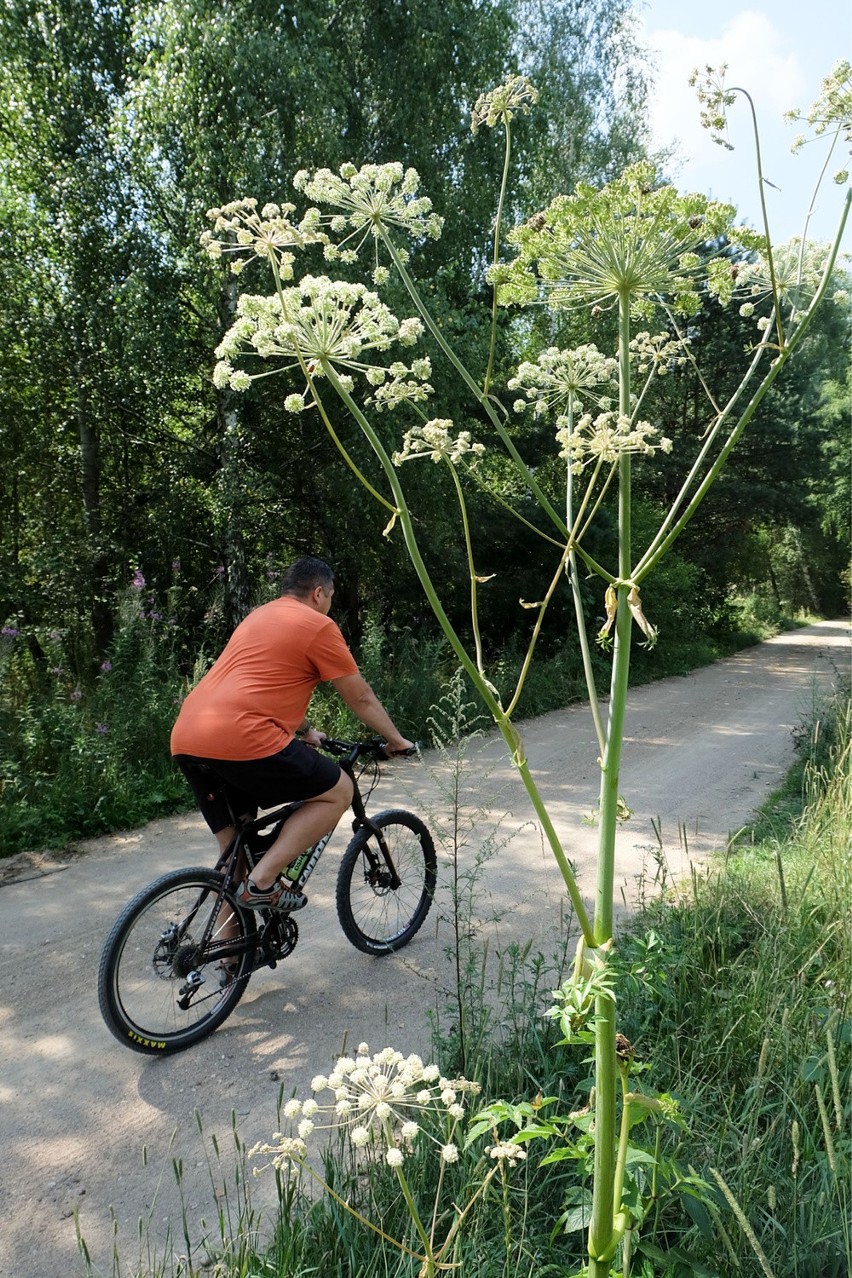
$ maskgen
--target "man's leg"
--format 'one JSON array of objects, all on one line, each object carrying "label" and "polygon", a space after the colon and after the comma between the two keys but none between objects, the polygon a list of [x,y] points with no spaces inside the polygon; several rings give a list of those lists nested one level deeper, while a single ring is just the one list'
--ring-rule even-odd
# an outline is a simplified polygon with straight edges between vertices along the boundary
[{"label": "man's leg", "polygon": [[235,834],[235,830],[233,826],[228,826],[223,829],[216,832],[215,835],[219,848],[220,854],[224,854],[228,848]]},{"label": "man's leg", "polygon": [[307,800],[284,824],[277,840],[260,859],[251,874],[251,882],[260,890],[268,889],[283,870],[323,836],[334,828],[351,803],[353,794],[352,780],[342,771],[337,782],[331,789],[311,799]]}]

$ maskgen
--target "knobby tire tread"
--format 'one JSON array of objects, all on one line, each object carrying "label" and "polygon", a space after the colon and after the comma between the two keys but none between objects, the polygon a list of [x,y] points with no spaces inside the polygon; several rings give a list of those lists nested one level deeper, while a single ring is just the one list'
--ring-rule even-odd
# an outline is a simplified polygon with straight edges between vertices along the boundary
[{"label": "knobby tire tread", "polygon": [[[159,878],[140,891],[125,907],[117,918],[104,943],[98,973],[98,998],[103,1019],[114,1036],[127,1047],[144,1054],[161,1056],[178,1052],[196,1044],[220,1026],[233,1011],[246,989],[252,971],[255,951],[251,948],[241,955],[240,970],[207,1015],[191,1026],[174,1032],[146,1033],[146,1028],[135,1023],[121,1004],[118,978],[124,949],[134,925],[157,900],[181,888],[218,890],[224,876],[206,867],[191,867],[174,870]],[[240,908],[232,889],[226,897],[242,927],[245,940],[257,935],[256,921],[251,911]]]},{"label": "knobby tire tread", "polygon": [[[366,827],[358,830],[343,854],[337,880],[337,911],[342,930],[353,946],[362,952],[377,956],[383,956],[394,952],[407,945],[420,929],[430,909],[435,889],[437,870],[437,858],[431,834],[425,824],[414,814],[401,810],[386,810],[371,818],[371,822],[385,831],[399,825],[414,834],[419,841],[423,860],[423,885],[416,905],[406,923],[398,928],[392,936],[368,936],[356,920],[352,902],[353,883],[361,872],[363,850],[373,836]],[[373,845],[381,854],[374,840]]]}]

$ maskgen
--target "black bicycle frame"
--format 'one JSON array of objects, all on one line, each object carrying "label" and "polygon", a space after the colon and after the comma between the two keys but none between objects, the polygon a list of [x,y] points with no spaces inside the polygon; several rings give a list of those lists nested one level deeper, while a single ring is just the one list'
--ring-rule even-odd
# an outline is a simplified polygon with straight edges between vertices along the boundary
[{"label": "black bicycle frame", "polygon": [[[235,832],[234,837],[218,859],[215,868],[223,874],[223,881],[218,891],[219,908],[225,904],[225,896],[237,879],[240,856],[244,858],[247,874],[251,871],[260,859],[251,848],[249,837],[270,826],[284,821],[303,805],[304,800],[289,803],[255,818],[237,815],[225,795]],[[214,924],[218,914],[218,909],[211,914],[201,940],[200,951],[221,958],[235,957],[251,949],[260,948],[266,952],[270,966],[275,966],[275,960],[267,943],[268,934],[275,926],[275,911],[258,911],[266,920],[255,942],[250,943],[237,939],[211,942]],[[389,876],[388,886],[396,891],[401,882],[382,831],[368,818],[354,771],[354,761],[358,753],[356,749],[350,757],[340,760],[339,765],[354,783],[351,807],[354,817],[352,824],[353,833],[365,827],[378,842]],[[293,889],[302,890],[334,832],[332,829],[310,848],[310,855],[293,884]],[[191,912],[190,919],[194,917],[204,898],[205,892]]]}]

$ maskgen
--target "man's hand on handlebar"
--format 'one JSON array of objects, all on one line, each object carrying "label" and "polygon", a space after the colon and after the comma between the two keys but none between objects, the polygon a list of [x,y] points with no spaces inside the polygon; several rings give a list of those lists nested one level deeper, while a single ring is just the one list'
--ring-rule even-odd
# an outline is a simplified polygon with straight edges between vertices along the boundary
[{"label": "man's hand on handlebar", "polygon": [[415,743],[400,737],[390,739],[384,743],[384,753],[389,758],[396,756],[409,756],[416,753],[417,748]]},{"label": "man's hand on handlebar", "polygon": [[321,747],[326,738],[327,734],[310,726],[300,737],[301,741],[305,744],[314,748]]}]

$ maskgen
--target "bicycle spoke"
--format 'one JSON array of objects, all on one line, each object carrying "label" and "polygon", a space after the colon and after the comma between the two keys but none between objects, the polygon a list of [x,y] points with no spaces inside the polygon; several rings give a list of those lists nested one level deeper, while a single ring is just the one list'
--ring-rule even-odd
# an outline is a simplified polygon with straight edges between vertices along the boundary
[{"label": "bicycle spoke", "polygon": [[[221,877],[211,872],[175,872],[138,897],[119,920],[105,948],[99,981],[102,1010],[114,1034],[142,1050],[173,1050],[197,1039],[222,1022],[240,996],[245,982],[236,989],[239,979],[252,969],[254,928],[249,933],[243,914],[227,899],[220,906],[217,890]],[[236,974],[223,974],[222,963],[232,957]]]}]

